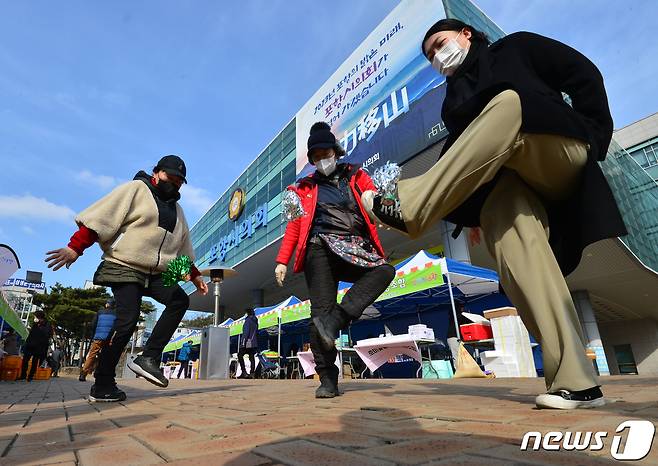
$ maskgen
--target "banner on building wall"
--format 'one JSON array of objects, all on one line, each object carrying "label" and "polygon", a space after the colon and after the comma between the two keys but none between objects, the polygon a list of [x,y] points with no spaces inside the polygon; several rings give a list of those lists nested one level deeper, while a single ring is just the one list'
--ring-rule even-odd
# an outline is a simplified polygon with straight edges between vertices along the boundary
[{"label": "banner on building wall", "polygon": [[299,111],[296,116],[296,136],[297,150],[296,171],[298,178],[314,171],[307,158],[306,145],[310,127],[317,121],[327,121],[347,154],[344,161],[372,168],[389,161],[402,162],[445,136],[446,132],[439,115],[445,92],[445,79],[433,70],[421,50],[422,38],[431,25],[446,16],[441,0],[415,0],[402,3],[391,12]]}]

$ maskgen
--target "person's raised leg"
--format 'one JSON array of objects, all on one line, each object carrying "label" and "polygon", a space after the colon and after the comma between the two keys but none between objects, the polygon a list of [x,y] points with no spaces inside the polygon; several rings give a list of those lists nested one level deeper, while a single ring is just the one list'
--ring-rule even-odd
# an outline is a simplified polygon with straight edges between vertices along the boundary
[{"label": "person's raised leg", "polygon": [[351,321],[358,320],[367,306],[371,305],[386,289],[389,286],[395,275],[395,268],[389,264],[385,264],[371,268],[364,268],[351,265],[346,263],[344,269],[347,273],[347,281],[354,283],[342,299],[340,306],[349,317]]},{"label": "person's raised leg", "polygon": [[[506,90],[494,97],[433,167],[423,174],[412,178],[400,180],[398,184],[399,207],[406,231],[412,238],[421,235],[426,229],[458,207],[482,186],[493,179],[501,168],[513,154],[521,126],[522,114],[520,99],[517,93],[511,90]],[[377,206],[364,194],[363,200],[365,209],[374,215],[379,222],[390,224],[378,214]]]}]

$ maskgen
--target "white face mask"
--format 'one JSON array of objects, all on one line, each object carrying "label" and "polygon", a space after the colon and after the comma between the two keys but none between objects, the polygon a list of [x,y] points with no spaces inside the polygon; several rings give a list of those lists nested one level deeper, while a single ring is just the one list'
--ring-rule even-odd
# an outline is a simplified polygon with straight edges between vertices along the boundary
[{"label": "white face mask", "polygon": [[326,176],[328,176],[334,172],[336,168],[336,157],[329,157],[331,158],[322,159],[315,163],[316,169],[318,172]]},{"label": "white face mask", "polygon": [[467,55],[468,49],[461,46],[457,41],[457,39],[461,33],[461,31],[455,38],[451,39],[442,47],[435,54],[432,61],[432,67],[441,74],[445,76],[451,76],[455,71],[463,62]]}]

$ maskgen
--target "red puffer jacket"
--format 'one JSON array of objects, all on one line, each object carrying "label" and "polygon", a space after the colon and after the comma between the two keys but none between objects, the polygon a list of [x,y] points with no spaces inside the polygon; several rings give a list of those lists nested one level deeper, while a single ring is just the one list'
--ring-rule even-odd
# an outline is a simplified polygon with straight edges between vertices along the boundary
[{"label": "red puffer jacket", "polygon": [[[300,180],[297,186],[288,186],[289,190],[293,191],[300,197],[305,215],[288,223],[276,262],[287,265],[296,247],[297,253],[294,268],[295,273],[303,271],[308,238],[312,225],[317,202],[318,188],[310,175]],[[372,241],[378,253],[384,258],[384,253],[375,225],[368,216],[361,203],[361,194],[366,191],[376,189],[370,177],[364,170],[348,165],[348,169],[353,173],[350,178],[349,183],[362,215],[365,220]]]}]

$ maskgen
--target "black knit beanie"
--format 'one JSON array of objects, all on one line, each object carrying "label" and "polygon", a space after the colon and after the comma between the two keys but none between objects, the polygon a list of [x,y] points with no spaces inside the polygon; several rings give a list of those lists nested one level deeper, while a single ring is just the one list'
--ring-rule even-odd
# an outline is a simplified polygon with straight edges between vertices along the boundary
[{"label": "black knit beanie", "polygon": [[307,144],[307,148],[308,150],[307,155],[309,162],[313,164],[311,157],[312,151],[316,149],[329,148],[333,148],[335,151],[338,158],[342,157],[345,153],[342,147],[337,142],[335,136],[331,131],[330,126],[325,122],[315,122],[310,129],[310,133]]}]

